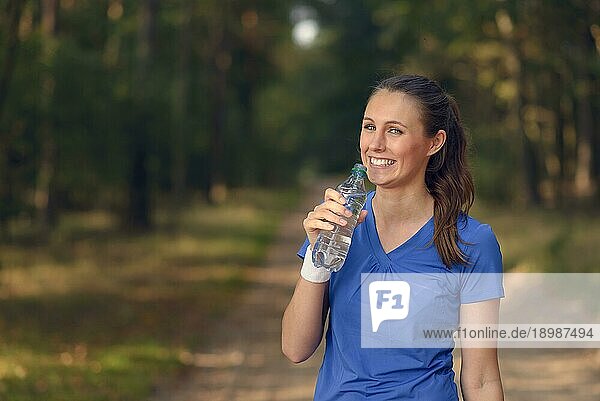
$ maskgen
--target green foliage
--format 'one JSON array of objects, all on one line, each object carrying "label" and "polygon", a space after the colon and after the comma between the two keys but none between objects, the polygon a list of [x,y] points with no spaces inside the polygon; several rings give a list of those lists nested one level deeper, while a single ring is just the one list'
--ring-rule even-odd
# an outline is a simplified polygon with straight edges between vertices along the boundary
[{"label": "green foliage", "polygon": [[[277,185],[301,180],[307,171],[342,172],[356,160],[360,117],[371,85],[378,79],[397,72],[423,73],[438,79],[458,100],[475,146],[474,165],[481,196],[500,202],[522,202],[531,194],[548,206],[593,195],[600,169],[597,125],[599,57],[598,8],[593,3],[574,1],[542,3],[536,1],[470,2],[459,0],[416,3],[409,1],[240,1],[232,2],[177,0],[158,2],[153,15],[152,1],[119,0],[108,2],[76,1],[59,2],[54,34],[43,29],[44,2],[24,2],[14,73],[8,78],[8,98],[0,108],[0,171],[0,218],[6,231],[8,220],[25,213],[38,219],[44,208],[59,210],[102,208],[132,212],[131,197],[144,201],[140,207],[151,209],[158,195],[169,191],[178,198],[188,190],[201,189],[208,197],[216,186]],[[315,21],[319,28],[315,41],[305,47],[294,42],[293,29],[303,22]],[[50,170],[49,206],[35,201],[35,194],[43,194],[44,162]],[[1,14],[0,49],[10,37],[8,14]],[[8,65],[10,53],[2,51],[0,65]],[[143,152],[138,166],[134,155]]]},{"label": "green foliage", "polygon": [[595,212],[583,211],[562,213],[552,210],[513,208],[500,207],[496,205],[479,202],[474,205],[473,215],[492,226],[501,246],[505,271],[510,272],[569,273],[597,273],[600,262],[600,254],[594,250],[600,238],[600,216]]}]

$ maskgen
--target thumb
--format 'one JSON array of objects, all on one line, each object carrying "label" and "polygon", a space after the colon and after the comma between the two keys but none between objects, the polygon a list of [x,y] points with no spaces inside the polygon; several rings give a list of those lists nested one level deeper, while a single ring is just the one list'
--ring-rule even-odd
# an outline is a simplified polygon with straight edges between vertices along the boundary
[{"label": "thumb", "polygon": [[366,210],[362,210],[359,215],[358,219],[357,220],[357,224],[364,222],[368,213],[368,211]]}]

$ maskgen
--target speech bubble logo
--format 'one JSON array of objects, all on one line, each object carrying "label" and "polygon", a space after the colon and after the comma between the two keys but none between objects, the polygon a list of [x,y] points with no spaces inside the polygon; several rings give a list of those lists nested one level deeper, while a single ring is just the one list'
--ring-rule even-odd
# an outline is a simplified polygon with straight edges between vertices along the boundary
[{"label": "speech bubble logo", "polygon": [[372,331],[377,332],[381,323],[386,320],[400,320],[404,319],[408,316],[410,297],[410,285],[404,281],[374,281],[369,284],[369,295],[372,325]]}]

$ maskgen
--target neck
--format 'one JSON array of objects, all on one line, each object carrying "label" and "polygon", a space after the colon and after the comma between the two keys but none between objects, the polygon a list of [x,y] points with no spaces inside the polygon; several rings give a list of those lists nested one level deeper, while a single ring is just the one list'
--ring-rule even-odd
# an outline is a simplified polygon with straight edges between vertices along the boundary
[{"label": "neck", "polygon": [[395,225],[400,224],[423,222],[423,220],[427,220],[433,215],[434,207],[434,200],[424,184],[420,186],[409,188],[396,189],[377,188],[375,197],[373,199],[373,206],[378,222]]}]

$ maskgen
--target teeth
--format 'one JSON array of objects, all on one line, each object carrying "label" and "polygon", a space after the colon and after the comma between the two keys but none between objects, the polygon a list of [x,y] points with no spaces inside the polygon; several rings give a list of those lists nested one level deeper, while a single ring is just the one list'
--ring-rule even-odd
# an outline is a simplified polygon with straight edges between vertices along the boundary
[{"label": "teeth", "polygon": [[382,159],[371,157],[370,158],[370,163],[374,165],[381,166],[387,166],[391,165],[395,163],[395,160],[386,159]]}]

